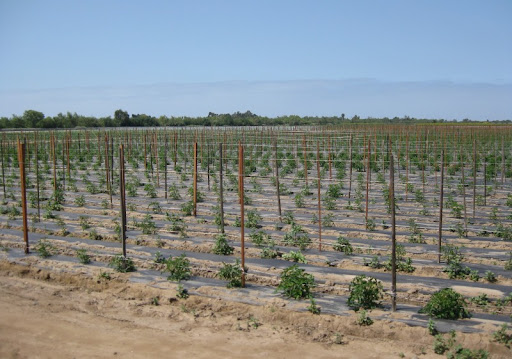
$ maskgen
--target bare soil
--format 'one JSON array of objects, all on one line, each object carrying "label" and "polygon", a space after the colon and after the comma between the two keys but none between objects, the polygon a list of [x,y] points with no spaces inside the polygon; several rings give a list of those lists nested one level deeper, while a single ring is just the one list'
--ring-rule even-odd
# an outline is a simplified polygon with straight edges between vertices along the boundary
[{"label": "bare soil", "polygon": [[[136,358],[166,357],[223,358],[259,358],[263,356],[271,358],[307,357],[324,358],[396,358],[403,355],[407,358],[437,358],[432,349],[433,338],[424,329],[390,321],[376,321],[371,327],[361,327],[355,324],[355,315],[345,317],[294,312],[278,304],[266,306],[253,306],[219,299],[194,296],[184,299],[175,299],[175,288],[159,289],[140,284],[129,283],[127,274],[114,274],[111,280],[38,269],[31,265],[27,266],[0,261],[0,274],[0,358],[96,358],[113,357]],[[459,333],[457,337],[464,346],[487,349],[497,358],[508,358],[510,353],[505,347],[491,342],[489,333],[465,334]],[[158,298],[159,305],[154,305],[153,298]]]}]

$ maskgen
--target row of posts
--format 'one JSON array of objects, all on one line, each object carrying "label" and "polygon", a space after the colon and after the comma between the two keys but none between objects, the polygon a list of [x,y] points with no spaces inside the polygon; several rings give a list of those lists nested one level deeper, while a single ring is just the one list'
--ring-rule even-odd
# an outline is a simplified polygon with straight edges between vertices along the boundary
[{"label": "row of posts", "polygon": [[[390,154],[389,191],[391,211],[391,233],[392,247],[391,251],[392,277],[391,289],[392,311],[396,311],[396,232],[394,182],[394,157],[391,153],[391,140],[389,140],[388,154]],[[241,223],[240,241],[241,246],[242,286],[245,286],[245,243],[244,174],[244,146],[239,142],[238,147],[238,164],[239,196]],[[124,146],[122,143],[119,148],[119,163],[120,197],[122,256],[126,259],[126,232],[127,228],[126,211],[125,174]],[[25,246],[25,254],[29,254],[29,247],[27,217],[25,160],[25,144],[18,140],[18,158],[20,174],[23,220],[23,234]],[[444,149],[442,153],[440,197],[438,244],[438,262],[441,263],[442,220],[443,216],[444,174]],[[319,251],[322,251],[322,225],[320,169],[319,147],[317,142],[317,175],[318,217]],[[223,146],[222,142],[219,146],[219,158],[220,164],[219,168],[220,182],[219,204],[221,217],[220,229],[221,233],[225,232],[224,226],[223,189]],[[193,215],[197,217],[197,141],[194,145],[193,188]],[[275,167],[278,209],[280,222],[281,220],[281,205],[279,185],[279,169],[277,151],[277,141],[274,141]],[[165,184],[167,189],[167,163],[165,163]],[[113,192],[109,189],[110,197]]]}]

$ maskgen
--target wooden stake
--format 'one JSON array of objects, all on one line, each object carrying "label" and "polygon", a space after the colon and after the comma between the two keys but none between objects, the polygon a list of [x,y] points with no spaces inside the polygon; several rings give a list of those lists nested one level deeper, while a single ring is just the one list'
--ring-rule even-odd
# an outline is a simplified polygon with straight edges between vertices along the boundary
[{"label": "wooden stake", "polygon": [[439,219],[438,242],[438,263],[441,263],[441,249],[442,235],[443,213],[444,188],[444,169],[445,165],[444,150],[444,146],[441,152],[441,168],[440,189],[439,212]]},{"label": "wooden stake", "polygon": [[245,287],[245,238],[244,234],[245,230],[244,225],[245,220],[244,215],[244,158],[243,147],[241,143],[239,143],[239,177],[240,191],[241,189],[240,196],[240,204],[241,226],[241,231],[240,235],[241,243],[241,258],[242,276],[241,281],[242,279],[242,287]]},{"label": "wooden stake", "polygon": [[[392,299],[392,311],[395,312],[396,310],[396,229],[395,206],[394,183],[394,158],[392,152],[389,158],[390,164],[389,163],[390,171],[390,178],[389,191],[391,210],[391,227],[392,231],[391,235],[392,245],[392,254],[391,256],[392,272],[391,299]],[[391,143],[391,139],[389,142]]]},{"label": "wooden stake", "polygon": [[120,195],[121,219],[122,223],[121,228],[121,235],[123,256],[126,260],[126,229],[127,225],[126,216],[126,208],[125,185],[125,177],[124,154],[124,147],[122,143],[119,148],[119,152],[120,160],[119,167]]},{"label": "wooden stake", "polygon": [[318,208],[318,215],[319,237],[319,251],[321,251],[322,247],[322,221],[321,200],[321,185],[320,170],[319,149],[319,143],[317,142],[317,186]]},{"label": "wooden stake", "polygon": [[25,164],[25,143],[21,143],[18,138],[18,158],[20,174],[21,190],[22,201],[23,221],[23,233],[25,246],[24,250],[25,254],[29,253],[28,229],[27,220],[27,214],[26,191],[26,187]]}]

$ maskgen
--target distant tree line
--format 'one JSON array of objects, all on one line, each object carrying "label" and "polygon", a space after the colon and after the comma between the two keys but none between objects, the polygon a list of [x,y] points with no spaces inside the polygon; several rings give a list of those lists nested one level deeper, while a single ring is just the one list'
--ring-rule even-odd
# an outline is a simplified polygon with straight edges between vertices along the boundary
[{"label": "distant tree line", "polygon": [[[347,123],[379,123],[383,124],[394,123],[408,124],[429,123],[450,123],[459,122],[455,120],[435,119],[418,119],[407,116],[390,118],[374,118],[370,117],[365,119],[355,116],[348,118],[343,113],[339,116],[302,116],[293,115],[274,117],[259,116],[248,111],[243,113],[237,112],[230,114],[218,114],[211,112],[206,117],[170,117],[164,116],[156,117],[144,114],[130,114],[120,109],[115,111],[114,116],[100,117],[85,116],[74,113],[59,114],[55,116],[46,116],[41,112],[33,110],[26,110],[21,116],[17,115],[10,117],[0,117],[0,129],[29,128],[51,129],[85,127],[136,127],[183,126],[271,126],[285,125],[289,126],[310,125],[333,125]],[[486,123],[511,123],[511,120],[501,121],[491,121],[487,120]],[[463,123],[482,123],[464,118]]]}]

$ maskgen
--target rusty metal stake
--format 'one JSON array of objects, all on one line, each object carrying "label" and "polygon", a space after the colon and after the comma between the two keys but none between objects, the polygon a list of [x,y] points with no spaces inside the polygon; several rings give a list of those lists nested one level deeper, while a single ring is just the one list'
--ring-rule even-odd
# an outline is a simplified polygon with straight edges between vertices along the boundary
[{"label": "rusty metal stake", "polygon": [[25,143],[21,143],[18,138],[18,158],[20,173],[21,190],[22,200],[23,222],[23,233],[25,246],[24,250],[25,254],[29,253],[28,229],[27,220],[27,212],[26,193],[26,189],[25,166]]}]

